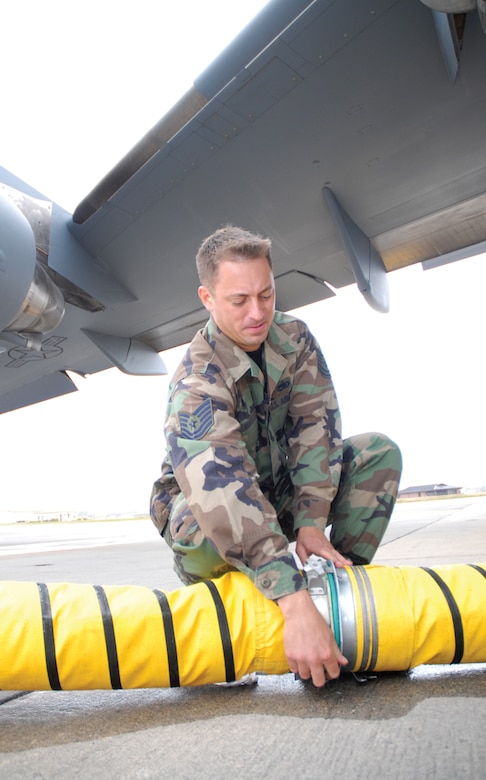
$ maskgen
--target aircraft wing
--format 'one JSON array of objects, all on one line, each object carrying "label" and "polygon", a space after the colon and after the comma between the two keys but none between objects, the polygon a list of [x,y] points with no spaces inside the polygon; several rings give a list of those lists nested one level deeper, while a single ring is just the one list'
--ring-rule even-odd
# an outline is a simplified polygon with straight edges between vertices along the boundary
[{"label": "aircraft wing", "polygon": [[486,159],[484,155],[486,42],[481,13],[437,13],[418,0],[272,0],[170,111],[89,194],[71,215],[0,168],[0,316],[0,412],[75,390],[66,370],[88,374],[115,365],[127,373],[163,373],[160,351],[187,342],[207,319],[198,299],[194,258],[201,239],[223,224],[232,223],[272,237],[278,308],[285,310],[330,297],[335,289],[356,282],[369,303],[380,311],[388,310],[387,272],[417,262],[431,265],[486,251]]}]

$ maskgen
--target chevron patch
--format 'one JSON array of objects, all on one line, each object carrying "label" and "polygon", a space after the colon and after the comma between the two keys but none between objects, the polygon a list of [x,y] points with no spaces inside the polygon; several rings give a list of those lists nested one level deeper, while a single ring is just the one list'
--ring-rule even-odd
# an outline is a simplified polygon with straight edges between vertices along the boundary
[{"label": "chevron patch", "polygon": [[321,375],[325,378],[330,378],[331,375],[325,359],[319,346],[316,351],[317,352],[318,368]]},{"label": "chevron patch", "polygon": [[181,431],[184,438],[191,440],[195,440],[202,439],[209,431],[212,427],[214,423],[214,419],[211,399],[209,398],[202,402],[198,408],[194,412],[190,413],[180,412],[178,415]]}]

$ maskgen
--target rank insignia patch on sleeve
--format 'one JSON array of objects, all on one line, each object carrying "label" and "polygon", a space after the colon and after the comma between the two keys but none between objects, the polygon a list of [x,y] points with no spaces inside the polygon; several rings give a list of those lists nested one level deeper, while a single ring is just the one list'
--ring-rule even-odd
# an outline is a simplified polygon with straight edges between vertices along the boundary
[{"label": "rank insignia patch on sleeve", "polygon": [[187,413],[181,412],[178,414],[182,436],[187,439],[192,440],[202,439],[207,432],[211,429],[214,423],[212,404],[211,399],[209,398],[202,402],[198,408],[193,413]]},{"label": "rank insignia patch on sleeve", "polygon": [[318,369],[322,376],[329,379],[331,375],[325,359],[319,347],[317,350]]}]

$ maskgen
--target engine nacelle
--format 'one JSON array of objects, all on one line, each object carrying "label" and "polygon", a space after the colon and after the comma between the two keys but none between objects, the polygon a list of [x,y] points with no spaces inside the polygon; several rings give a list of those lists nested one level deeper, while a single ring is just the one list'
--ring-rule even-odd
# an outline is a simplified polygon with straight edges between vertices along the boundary
[{"label": "engine nacelle", "polygon": [[477,4],[477,0],[422,0],[422,2],[430,8],[444,13],[467,13],[476,8]]},{"label": "engine nacelle", "polygon": [[483,32],[486,32],[486,0],[422,0],[422,3],[435,11],[448,14],[457,14],[468,13],[477,9],[480,22]]},{"label": "engine nacelle", "polygon": [[32,229],[27,219],[8,196],[0,192],[0,331],[11,331],[24,334],[35,333],[49,333],[61,322],[65,309],[64,297],[49,276],[43,265],[36,260],[36,245]]}]

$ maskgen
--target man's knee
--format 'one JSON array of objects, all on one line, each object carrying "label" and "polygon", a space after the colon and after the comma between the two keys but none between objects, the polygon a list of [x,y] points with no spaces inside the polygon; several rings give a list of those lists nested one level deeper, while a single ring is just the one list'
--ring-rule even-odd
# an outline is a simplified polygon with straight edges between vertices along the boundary
[{"label": "man's knee", "polygon": [[203,533],[190,509],[185,502],[180,502],[179,511],[169,520],[164,537],[174,553],[174,567],[181,580],[186,584],[191,584],[203,580],[218,577],[232,568],[220,555],[213,543]]},{"label": "man's knee", "polygon": [[348,471],[363,470],[367,469],[388,470],[398,483],[402,467],[402,457],[398,445],[386,435],[375,432],[354,435],[343,441],[343,470]]},{"label": "man's knee", "polygon": [[399,446],[393,440],[386,436],[381,434],[373,434],[380,438],[380,448],[383,454],[383,458],[386,459],[387,466],[401,474],[402,466],[402,455]]}]

